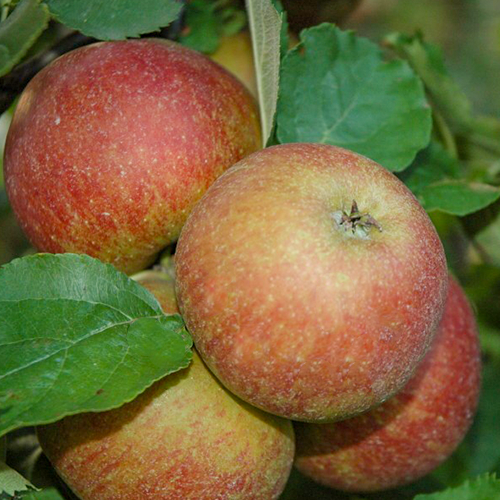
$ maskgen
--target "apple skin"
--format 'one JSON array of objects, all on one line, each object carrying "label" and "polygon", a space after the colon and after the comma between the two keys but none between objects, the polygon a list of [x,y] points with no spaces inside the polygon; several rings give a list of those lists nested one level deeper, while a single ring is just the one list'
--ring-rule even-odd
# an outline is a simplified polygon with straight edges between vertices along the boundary
[{"label": "apple skin", "polygon": [[[267,148],[240,161],[217,180],[194,209],[182,231],[176,250],[177,297],[182,315],[200,354],[209,367],[230,391],[259,408],[293,420],[324,422],[345,419],[381,403],[403,387],[429,347],[443,311],[448,281],[445,257],[441,243],[427,215],[410,191],[391,173],[371,160],[341,148],[317,144],[288,144]],[[347,211],[355,199],[361,211],[370,213],[382,227],[382,232],[373,227],[366,240],[340,230],[334,218],[342,208]]]},{"label": "apple skin", "polygon": [[[157,382],[134,400],[117,409],[100,413],[87,413],[71,416],[50,425],[38,427],[37,431],[42,448],[61,477],[82,500],[127,500],[166,499],[170,500],[257,499],[265,500],[278,498],[284,488],[293,464],[294,452],[294,436],[291,422],[263,412],[239,400],[223,388],[202,362],[197,353],[193,351],[193,362],[188,368],[168,376]],[[173,278],[163,273],[148,272],[137,280],[156,294],[166,314],[175,312]]]},{"label": "apple skin", "polygon": [[296,424],[297,448],[296,467],[304,474],[323,484],[337,489],[354,492],[373,492],[396,487],[412,482],[430,472],[440,464],[454,451],[465,435],[472,421],[478,403],[481,364],[479,344],[474,315],[465,295],[456,281],[451,278],[444,316],[430,350],[410,381],[401,392],[385,403],[369,412],[351,419],[331,424]]},{"label": "apple skin", "polygon": [[20,224],[34,246],[40,251],[86,253],[131,274],[151,265],[159,251],[177,238],[190,210],[217,176],[241,158],[259,149],[261,140],[257,108],[254,99],[238,80],[207,57],[167,40],[145,39],[98,43],[75,50],[59,58],[36,75],[22,94],[7,135],[4,166],[7,193]]},{"label": "apple skin", "polygon": [[209,55],[210,58],[225,68],[242,81],[249,90],[253,96],[257,97],[257,85],[255,73],[253,53],[251,37],[248,31],[242,31],[233,35],[222,37],[219,47],[214,53]]}]

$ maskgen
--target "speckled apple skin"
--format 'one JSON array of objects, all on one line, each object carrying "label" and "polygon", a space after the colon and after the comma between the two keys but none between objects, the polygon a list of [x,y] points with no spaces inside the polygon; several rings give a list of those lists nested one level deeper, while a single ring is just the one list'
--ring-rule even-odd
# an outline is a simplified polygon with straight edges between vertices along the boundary
[{"label": "speckled apple skin", "polygon": [[[133,401],[115,410],[99,413],[88,413],[71,416],[53,424],[39,427],[37,431],[42,448],[62,478],[81,500],[187,500],[245,500],[249,499],[266,500],[278,498],[285,486],[293,463],[294,453],[294,436],[291,422],[263,412],[239,400],[222,387],[195,352],[190,367],[160,380]],[[172,278],[164,274],[153,276],[151,272],[141,283],[154,292],[166,313],[172,313],[173,283]]]},{"label": "speckled apple skin", "polygon": [[[429,347],[443,311],[448,281],[445,257],[440,240],[427,215],[410,191],[392,174],[371,160],[341,148],[316,144],[288,144],[269,148],[248,157],[230,169],[214,183],[193,211],[182,231],[176,251],[177,297],[181,311],[200,354],[209,367],[230,390],[246,401],[269,412],[295,420],[323,422],[345,419],[381,403],[402,388]],[[332,214],[340,209],[349,210],[354,199],[361,211],[370,213],[382,227],[381,232],[373,228],[366,240],[354,238],[338,230]]]},{"label": "speckled apple skin", "polygon": [[341,490],[356,492],[373,492],[396,487],[412,482],[433,470],[451,454],[463,438],[471,423],[477,406],[480,383],[480,351],[474,315],[460,286],[452,278],[444,316],[430,350],[410,381],[400,393],[377,408],[355,418],[333,424],[296,424],[297,452],[296,465],[299,470],[322,484]]},{"label": "speckled apple skin", "polygon": [[253,98],[239,81],[205,56],[169,41],[156,39],[98,43],[75,50],[59,58],[35,76],[21,96],[7,138],[4,163],[7,194],[20,224],[34,246],[41,251],[86,253],[107,262],[128,273],[133,273],[148,266],[162,248],[176,239],[192,207],[216,177],[237,161],[260,147],[260,133],[257,108]]}]

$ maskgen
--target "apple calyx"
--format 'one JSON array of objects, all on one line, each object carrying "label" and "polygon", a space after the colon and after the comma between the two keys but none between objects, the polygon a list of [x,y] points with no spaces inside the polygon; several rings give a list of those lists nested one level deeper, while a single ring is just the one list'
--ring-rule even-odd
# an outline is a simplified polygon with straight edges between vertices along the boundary
[{"label": "apple calyx", "polygon": [[337,229],[342,231],[348,236],[356,237],[362,239],[368,239],[372,227],[377,228],[381,232],[382,228],[376,219],[368,213],[364,213],[359,211],[356,201],[354,199],[349,213],[344,209],[336,211],[332,214],[332,216],[336,224]]}]

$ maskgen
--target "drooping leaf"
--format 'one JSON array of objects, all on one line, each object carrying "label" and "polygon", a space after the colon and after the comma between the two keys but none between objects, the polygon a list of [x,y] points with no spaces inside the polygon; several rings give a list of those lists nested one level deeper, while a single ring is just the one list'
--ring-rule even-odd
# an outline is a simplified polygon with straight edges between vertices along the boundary
[{"label": "drooping leaf", "polygon": [[437,143],[431,143],[431,145],[419,154],[411,167],[401,174],[401,178],[413,192],[427,211],[438,210],[456,215],[463,216],[479,210],[496,201],[500,196],[500,189],[491,185],[468,181],[463,176],[460,162],[453,158]]},{"label": "drooping leaf", "polygon": [[0,494],[5,493],[6,495],[13,496],[24,491],[37,490],[29,481],[16,471],[8,466],[4,462],[0,461]]},{"label": "drooping leaf", "polygon": [[192,0],[186,4],[184,20],[185,27],[179,39],[180,43],[193,49],[208,54],[215,52],[219,46],[220,42],[222,36],[230,36],[237,33],[242,30],[246,23],[246,17],[244,12],[230,0],[221,0],[217,1],[207,0]]},{"label": "drooping leaf", "polygon": [[413,36],[397,33],[393,33],[385,37],[385,43],[401,56],[406,58],[424,82],[435,102],[445,116],[461,128],[466,127],[472,118],[471,102],[447,72],[441,50],[438,46],[424,42],[421,33]]},{"label": "drooping leaf", "polygon": [[314,142],[341,146],[369,157],[391,170],[399,172],[409,165],[418,151],[428,145],[431,128],[431,112],[425,98],[423,86],[406,62],[399,60],[384,62],[379,48],[369,40],[355,36],[353,32],[345,32],[328,23],[302,31],[301,43],[284,58],[281,71],[281,84],[277,114],[277,135],[279,142]]},{"label": "drooping leaf", "polygon": [[478,477],[470,481],[466,481],[461,485],[457,487],[448,489],[437,493],[417,495],[414,500],[492,500],[500,498],[500,481],[494,474],[490,475],[486,474]]},{"label": "drooping leaf", "polygon": [[50,18],[49,12],[46,5],[39,2],[39,0],[22,0],[16,7],[10,16],[0,24],[0,76],[7,74],[22,58],[31,46],[47,26]]},{"label": "drooping leaf", "polygon": [[170,373],[187,366],[191,358],[191,340],[179,315],[164,316],[158,301],[145,289],[112,266],[84,255],[58,255],[40,254],[15,260],[0,269],[0,435],[17,427],[53,422],[66,415],[86,411],[100,411],[113,408],[131,400],[155,381]]},{"label": "drooping leaf", "polygon": [[470,100],[451,77],[446,68],[442,52],[438,46],[425,42],[421,34],[410,36],[398,33],[394,33],[384,37],[385,44],[407,60],[422,79],[431,97],[432,101],[447,122],[456,133],[467,135],[467,140],[495,153],[500,154],[500,121],[492,117],[474,116]]},{"label": "drooping leaf", "polygon": [[282,19],[270,0],[246,0],[247,12],[252,41],[257,83],[263,143],[266,144],[272,132],[278,96],[279,85],[280,51],[280,42]]},{"label": "drooping leaf", "polygon": [[133,37],[137,37],[142,34],[156,31],[168,25],[178,17],[182,4],[174,0],[143,0],[139,3],[135,0],[45,0],[51,12],[60,22],[89,36],[102,40],[118,40]]}]

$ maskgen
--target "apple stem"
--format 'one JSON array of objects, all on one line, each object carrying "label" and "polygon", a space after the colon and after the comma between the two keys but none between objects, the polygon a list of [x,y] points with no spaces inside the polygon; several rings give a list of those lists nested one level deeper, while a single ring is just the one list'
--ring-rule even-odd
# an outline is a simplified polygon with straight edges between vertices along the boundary
[{"label": "apple stem", "polygon": [[368,213],[364,213],[360,212],[357,204],[354,199],[349,213],[343,209],[335,212],[332,215],[338,229],[346,233],[347,235],[357,237],[361,239],[368,239],[372,227],[376,228],[381,232],[382,228],[376,219]]}]

